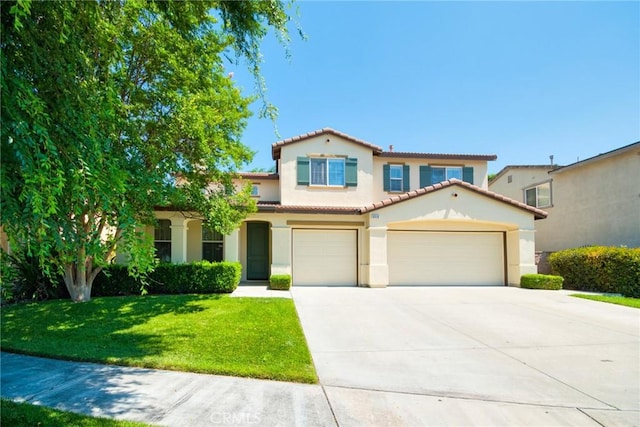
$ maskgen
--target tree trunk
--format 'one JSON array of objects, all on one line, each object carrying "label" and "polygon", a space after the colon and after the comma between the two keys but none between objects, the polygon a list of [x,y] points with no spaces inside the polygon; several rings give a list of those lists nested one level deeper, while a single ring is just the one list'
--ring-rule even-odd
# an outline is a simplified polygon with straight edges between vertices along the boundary
[{"label": "tree trunk", "polygon": [[93,281],[99,271],[99,269],[86,268],[88,263],[91,268],[91,262],[88,258],[85,263],[73,264],[67,264],[65,267],[64,280],[72,301],[77,302],[86,302],[90,300]]}]

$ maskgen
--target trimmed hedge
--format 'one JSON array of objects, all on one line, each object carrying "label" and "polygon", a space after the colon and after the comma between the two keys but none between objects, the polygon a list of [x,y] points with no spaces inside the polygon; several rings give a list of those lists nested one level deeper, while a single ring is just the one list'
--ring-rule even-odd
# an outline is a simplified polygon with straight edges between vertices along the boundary
[{"label": "trimmed hedge", "polygon": [[[240,281],[241,275],[241,265],[236,262],[223,262],[213,263],[205,261],[182,264],[160,264],[146,279],[146,289],[149,294],[230,293],[236,289]],[[126,265],[111,265],[103,270],[95,279],[92,290],[92,296],[136,295],[141,293],[143,285],[142,280],[129,276]]]},{"label": "trimmed hedge", "polygon": [[270,289],[277,290],[290,290],[292,280],[291,275],[270,275]]},{"label": "trimmed hedge", "polygon": [[535,274],[526,274],[521,276],[520,285],[521,288],[534,289],[557,290],[562,289],[563,279],[562,277],[553,275]]},{"label": "trimmed hedge", "polygon": [[640,298],[640,248],[591,246],[587,247],[571,249],[555,252],[549,256],[549,260],[553,273],[563,277],[565,288],[579,290],[607,293],[614,293],[629,297]]}]

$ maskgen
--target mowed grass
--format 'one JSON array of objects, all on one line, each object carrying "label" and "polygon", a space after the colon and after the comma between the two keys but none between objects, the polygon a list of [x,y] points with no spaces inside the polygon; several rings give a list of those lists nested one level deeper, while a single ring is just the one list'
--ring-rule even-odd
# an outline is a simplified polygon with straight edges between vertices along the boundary
[{"label": "mowed grass", "polygon": [[618,296],[604,295],[580,294],[573,294],[570,296],[586,299],[621,305],[636,308],[640,308],[640,299],[636,298]]},{"label": "mowed grass", "polygon": [[73,303],[67,300],[60,300],[9,306],[2,308],[1,350],[54,358],[121,365],[311,383],[317,382],[317,377],[292,299],[274,298],[232,298],[225,295],[173,295],[169,296],[147,296],[95,298],[85,303]]},{"label": "mowed grass", "polygon": [[87,416],[26,403],[18,403],[2,398],[0,410],[1,412],[0,421],[3,426],[32,426],[65,427],[71,426],[80,427],[144,427],[149,425],[141,423],[115,420],[104,418],[100,418]]}]

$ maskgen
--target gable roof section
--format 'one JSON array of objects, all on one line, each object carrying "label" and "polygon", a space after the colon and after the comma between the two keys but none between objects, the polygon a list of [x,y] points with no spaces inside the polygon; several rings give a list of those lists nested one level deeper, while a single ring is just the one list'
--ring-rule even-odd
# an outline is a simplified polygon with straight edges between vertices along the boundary
[{"label": "gable roof section", "polygon": [[494,192],[488,191],[476,186],[457,179],[452,179],[436,184],[415,190],[392,197],[379,202],[374,203],[361,209],[361,213],[365,213],[377,210],[398,203],[415,198],[444,189],[450,187],[457,186],[462,187],[481,195],[529,212],[535,215],[535,219],[542,219],[546,218],[548,214],[544,211],[507,197]]},{"label": "gable roof section", "polygon": [[[560,167],[549,172],[551,174],[559,173],[589,164],[631,151],[636,150],[640,150],[640,141],[600,154],[584,160],[573,163],[563,167]],[[640,154],[640,151],[637,153]]]},{"label": "gable roof section", "polygon": [[285,139],[272,144],[272,158],[277,161],[280,157],[281,149],[284,146],[299,142],[320,135],[334,135],[356,144],[361,145],[372,150],[376,154],[382,153],[382,148],[360,139],[354,137],[342,132],[340,132],[331,128],[323,128],[318,130],[297,136]]},{"label": "gable roof section", "polygon": [[462,187],[466,189],[481,195],[523,210],[533,214],[535,219],[543,219],[547,217],[547,212],[499,194],[485,190],[476,186],[457,179],[451,179],[437,184],[394,196],[389,198],[360,208],[354,207],[318,206],[306,206],[282,205],[277,202],[258,202],[258,212],[293,213],[328,214],[359,215],[374,211],[444,189],[456,186]]},{"label": "gable roof section", "polygon": [[545,165],[508,165],[502,168],[490,182],[490,183],[495,181],[501,177],[510,170],[517,169],[545,169],[549,171],[562,167],[555,164],[551,165],[550,163]]}]

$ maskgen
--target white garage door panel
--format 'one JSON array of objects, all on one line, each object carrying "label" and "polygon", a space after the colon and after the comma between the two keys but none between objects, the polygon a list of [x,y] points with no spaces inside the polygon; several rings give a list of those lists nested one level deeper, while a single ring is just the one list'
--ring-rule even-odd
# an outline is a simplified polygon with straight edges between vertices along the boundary
[{"label": "white garage door panel", "polygon": [[357,282],[357,230],[308,230],[298,229],[293,231],[293,286],[310,285],[346,285],[355,286]]},{"label": "white garage door panel", "polygon": [[390,285],[504,285],[504,263],[503,234],[499,232],[412,232],[388,231],[388,249],[389,281]]}]

